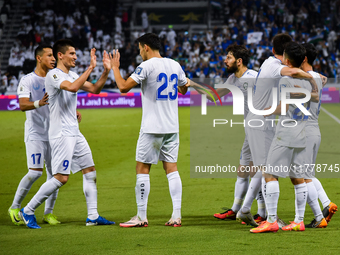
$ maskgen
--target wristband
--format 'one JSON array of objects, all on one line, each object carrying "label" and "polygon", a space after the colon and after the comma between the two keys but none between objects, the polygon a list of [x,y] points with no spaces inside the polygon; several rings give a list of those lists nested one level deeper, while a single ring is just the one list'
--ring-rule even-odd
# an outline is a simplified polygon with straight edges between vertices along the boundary
[{"label": "wristband", "polygon": [[39,102],[41,100],[38,100],[34,101],[34,106],[35,108],[39,108],[40,107]]}]

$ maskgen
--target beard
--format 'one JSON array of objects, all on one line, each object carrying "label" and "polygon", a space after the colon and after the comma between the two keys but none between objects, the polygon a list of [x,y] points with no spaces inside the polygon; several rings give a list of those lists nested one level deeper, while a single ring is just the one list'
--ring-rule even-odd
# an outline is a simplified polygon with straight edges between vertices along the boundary
[{"label": "beard", "polygon": [[232,66],[227,67],[227,72],[230,73],[235,73],[237,70],[237,66],[235,62],[231,65]]}]

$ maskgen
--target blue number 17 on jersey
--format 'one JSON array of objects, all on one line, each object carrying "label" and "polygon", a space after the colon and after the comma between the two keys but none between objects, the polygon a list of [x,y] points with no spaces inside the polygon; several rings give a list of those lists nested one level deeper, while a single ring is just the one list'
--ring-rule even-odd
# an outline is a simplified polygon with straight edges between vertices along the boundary
[{"label": "blue number 17 on jersey", "polygon": [[[176,100],[178,95],[178,87],[177,89],[178,83],[178,78],[177,74],[171,74],[170,78],[168,80],[168,76],[164,73],[160,73],[157,77],[157,83],[162,83],[162,84],[157,90],[157,100]],[[169,92],[169,93],[165,93],[162,91],[166,90],[166,92],[167,92],[167,89],[168,85],[172,86],[173,91]]]}]

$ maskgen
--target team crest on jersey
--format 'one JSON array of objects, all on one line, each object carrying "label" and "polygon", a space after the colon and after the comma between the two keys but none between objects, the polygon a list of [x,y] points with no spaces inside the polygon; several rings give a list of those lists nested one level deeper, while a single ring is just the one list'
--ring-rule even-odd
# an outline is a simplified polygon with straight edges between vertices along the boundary
[{"label": "team crest on jersey", "polygon": [[39,90],[40,88],[40,84],[33,84],[33,89],[35,90]]},{"label": "team crest on jersey", "polygon": [[23,90],[23,86],[20,86],[20,92],[24,91]]},{"label": "team crest on jersey", "polygon": [[138,67],[135,69],[135,73],[138,75],[140,75],[140,74],[142,70],[142,68],[140,67]]},{"label": "team crest on jersey", "polygon": [[58,80],[60,78],[56,75],[58,74],[53,74],[53,76],[54,80]]},{"label": "team crest on jersey", "polygon": [[246,91],[248,87],[248,83],[246,81],[243,85],[243,87]]}]

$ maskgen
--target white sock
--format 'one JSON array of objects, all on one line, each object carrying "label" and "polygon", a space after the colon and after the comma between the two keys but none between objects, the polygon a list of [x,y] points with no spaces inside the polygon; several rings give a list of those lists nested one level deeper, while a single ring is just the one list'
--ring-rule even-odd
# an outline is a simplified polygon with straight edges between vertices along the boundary
[{"label": "white sock", "polygon": [[147,217],[147,208],[148,198],[150,191],[150,179],[149,174],[137,174],[137,177],[135,190],[137,207],[137,216],[142,220],[146,219]]},{"label": "white sock", "polygon": [[250,212],[251,206],[253,202],[253,201],[258,193],[261,186],[262,177],[262,172],[260,171],[258,171],[251,179],[248,190],[245,197],[243,205],[241,209],[242,213],[246,213]]},{"label": "white sock", "polygon": [[99,216],[97,209],[97,196],[96,175],[96,171],[92,171],[85,174],[83,174],[83,190],[86,200],[87,205],[88,217],[91,220],[96,220]]},{"label": "white sock", "polygon": [[256,197],[257,201],[258,208],[257,213],[258,214],[263,218],[265,218],[266,214],[266,210],[264,197],[263,196],[262,189],[260,189]]},{"label": "white sock", "polygon": [[[53,214],[54,205],[58,195],[59,189],[58,189],[52,193],[47,199],[45,202],[45,209],[44,214]],[[48,180],[54,177],[53,176],[47,168],[46,167],[47,180]]]},{"label": "white sock", "polygon": [[330,203],[331,202],[326,193],[321,183],[317,178],[313,178],[313,183],[318,193],[318,197],[321,202],[323,206],[323,208],[327,207]]},{"label": "white sock", "polygon": [[181,218],[181,210],[182,190],[182,184],[180,176],[178,172],[179,171],[177,171],[167,174],[168,181],[169,185],[169,189],[173,205],[173,212],[171,217],[172,219],[176,219]]},{"label": "white sock", "polygon": [[52,193],[63,185],[62,183],[53,177],[42,185],[38,191],[24,209],[24,213],[28,214],[29,215],[33,215],[36,208],[48,198]]},{"label": "white sock", "polygon": [[268,214],[267,221],[271,223],[273,223],[276,221],[277,215],[277,209],[279,197],[280,190],[279,189],[279,182],[277,181],[271,181],[266,183],[266,199],[265,197],[266,206]]},{"label": "white sock", "polygon": [[241,207],[245,196],[248,189],[249,183],[249,176],[245,178],[244,178],[237,176],[237,179],[235,183],[234,200],[234,201],[233,205],[231,209],[236,213],[239,211]]},{"label": "white sock", "polygon": [[307,202],[311,208],[314,214],[316,221],[318,221],[322,220],[323,216],[318,200],[318,195],[315,187],[313,183],[314,182],[310,182],[306,184],[307,186],[308,191]]},{"label": "white sock", "polygon": [[42,171],[31,170],[29,169],[28,173],[22,178],[18,186],[13,202],[11,206],[12,209],[16,209],[21,207],[21,203],[24,199],[29,191],[33,183],[42,175]]},{"label": "white sock", "polygon": [[304,216],[306,204],[308,192],[306,183],[304,183],[300,184],[294,185],[295,193],[295,217],[294,221],[295,223],[299,223],[304,220]]}]

